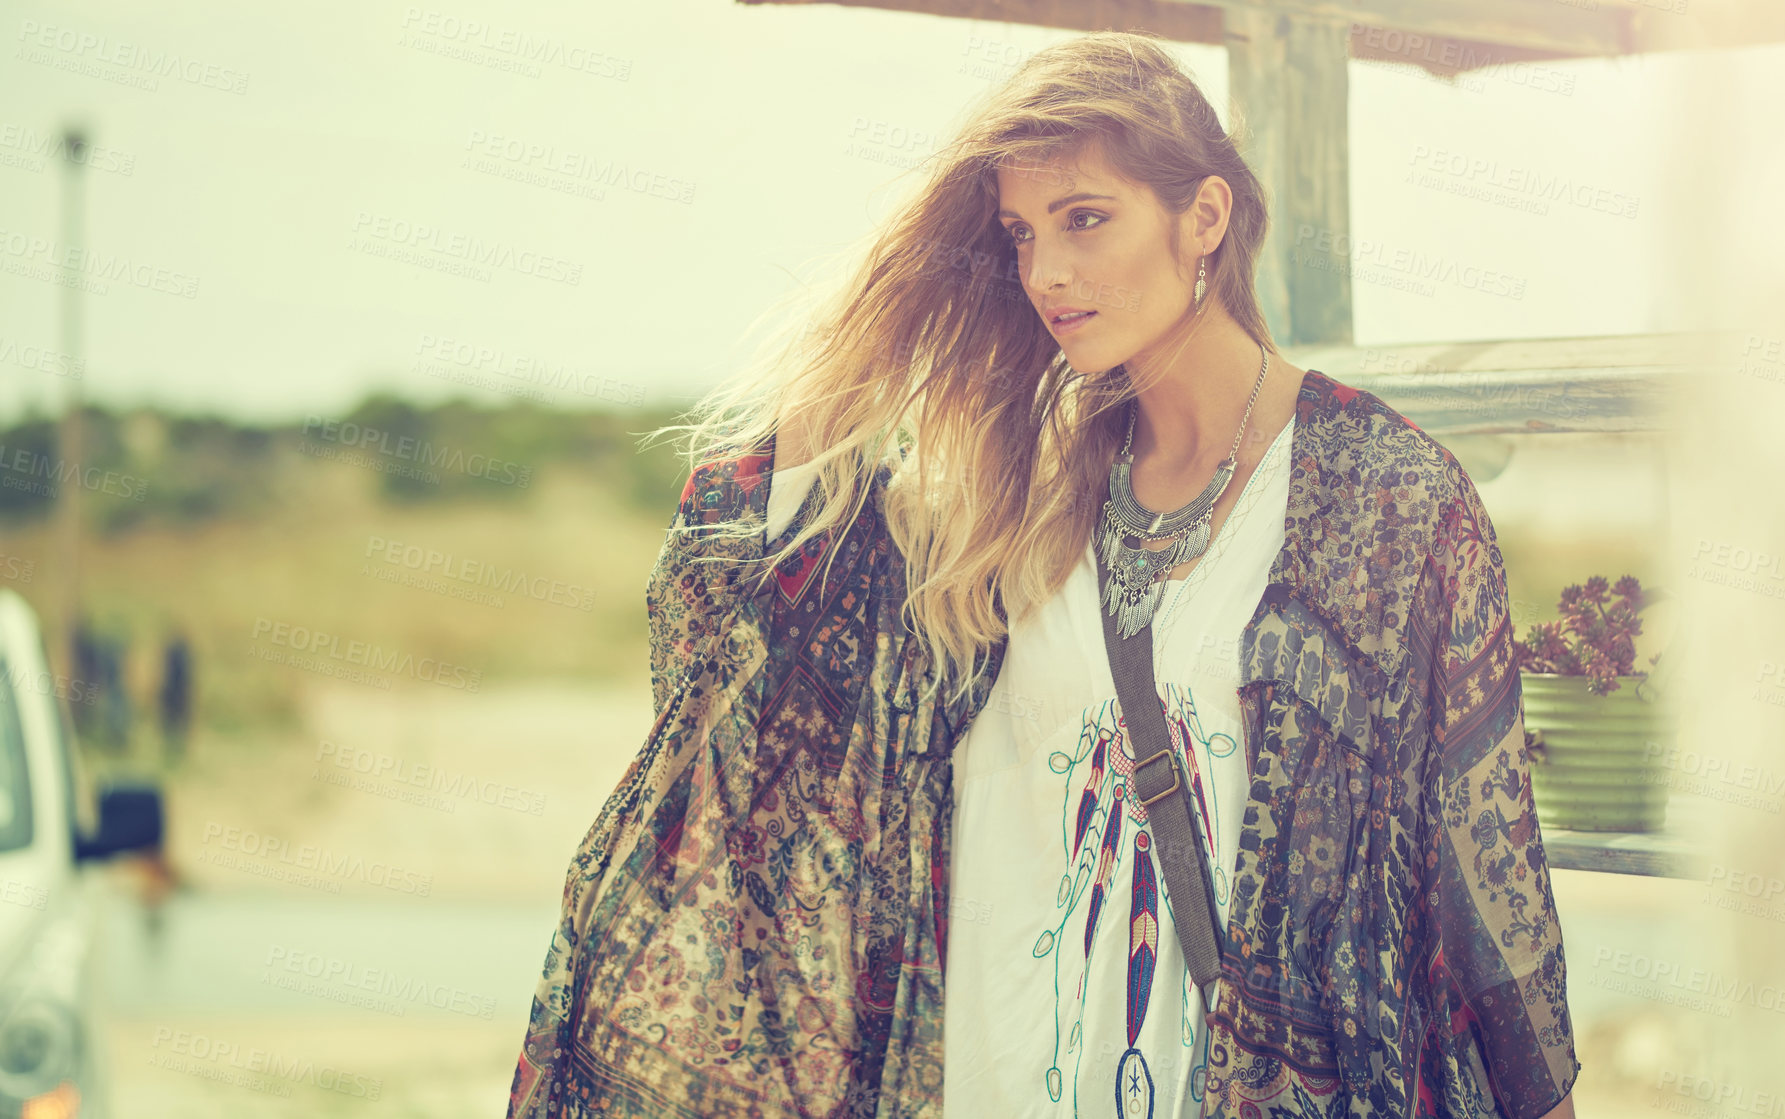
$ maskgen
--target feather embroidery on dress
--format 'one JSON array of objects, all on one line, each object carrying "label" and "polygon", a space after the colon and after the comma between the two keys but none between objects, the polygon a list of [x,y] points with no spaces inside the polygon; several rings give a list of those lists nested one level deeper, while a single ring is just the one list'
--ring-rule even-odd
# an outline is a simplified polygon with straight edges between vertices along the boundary
[{"label": "feather embroidery on dress", "polygon": [[1159,946],[1158,897],[1157,881],[1150,850],[1150,835],[1142,830],[1133,837],[1135,854],[1131,898],[1130,936],[1127,993],[1127,1040],[1131,1047],[1135,1044],[1148,1006]]}]

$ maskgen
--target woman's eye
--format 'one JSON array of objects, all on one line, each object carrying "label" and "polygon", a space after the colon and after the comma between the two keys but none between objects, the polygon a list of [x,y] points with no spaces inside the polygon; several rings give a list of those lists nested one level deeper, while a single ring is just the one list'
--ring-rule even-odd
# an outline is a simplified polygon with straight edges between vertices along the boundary
[{"label": "woman's eye", "polygon": [[[1073,210],[1068,217],[1068,231],[1083,231],[1093,228],[1108,220],[1105,216],[1086,210]],[[1029,239],[1022,236],[1025,227],[1014,225],[1006,228],[1012,243],[1019,246],[1025,243]],[[1092,224],[1081,224],[1079,218],[1092,219]]]}]

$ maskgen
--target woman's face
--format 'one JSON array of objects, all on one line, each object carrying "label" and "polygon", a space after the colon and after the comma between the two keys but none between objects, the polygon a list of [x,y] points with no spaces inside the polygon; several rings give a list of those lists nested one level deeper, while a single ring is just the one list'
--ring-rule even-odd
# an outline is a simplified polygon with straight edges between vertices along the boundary
[{"label": "woman's face", "polygon": [[[1026,293],[1073,368],[1086,373],[1104,372],[1121,363],[1143,361],[1192,310],[1195,256],[1184,269],[1170,252],[1169,230],[1180,219],[1166,212],[1150,189],[1120,181],[1093,144],[1072,161],[999,168],[999,220],[1015,246],[1018,270]],[[1198,251],[1187,225],[1181,232],[1186,253]],[[1091,312],[1061,321],[1058,316],[1070,312]]]}]

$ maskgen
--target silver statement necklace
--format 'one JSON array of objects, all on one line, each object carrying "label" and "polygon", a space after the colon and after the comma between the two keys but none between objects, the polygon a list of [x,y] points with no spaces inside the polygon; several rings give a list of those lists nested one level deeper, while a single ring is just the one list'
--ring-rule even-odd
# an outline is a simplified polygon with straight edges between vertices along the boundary
[{"label": "silver statement necklace", "polygon": [[[1126,639],[1150,623],[1162,598],[1166,575],[1183,562],[1201,556],[1209,544],[1212,511],[1236,471],[1239,443],[1269,365],[1269,352],[1261,343],[1262,364],[1231,450],[1201,494],[1184,506],[1168,513],[1148,510],[1134,497],[1131,482],[1131,445],[1138,409],[1138,398],[1131,407],[1123,447],[1111,469],[1099,547],[1110,575],[1103,588],[1102,605],[1117,622],[1118,632]],[[1130,537],[1142,542],[1173,539],[1174,543],[1158,551],[1127,543]]]}]

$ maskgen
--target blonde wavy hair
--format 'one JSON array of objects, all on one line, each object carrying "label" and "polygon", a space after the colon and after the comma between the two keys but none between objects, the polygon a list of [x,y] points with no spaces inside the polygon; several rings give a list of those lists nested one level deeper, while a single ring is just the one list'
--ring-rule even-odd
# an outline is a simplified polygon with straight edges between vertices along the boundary
[{"label": "blonde wavy hair", "polygon": [[[870,487],[856,484],[886,464],[885,524],[904,561],[907,593],[901,617],[938,667],[930,691],[952,680],[954,697],[964,696],[986,667],[982,654],[1008,633],[1007,617],[1020,618],[1062,587],[1092,536],[1125,424],[1123,405],[1138,389],[1123,366],[1095,375],[1073,371],[1023,289],[1013,242],[997,220],[999,167],[1074,158],[1092,142],[1122,178],[1148,187],[1172,216],[1188,210],[1206,176],[1219,175],[1232,189],[1233,206],[1224,239],[1208,259],[1208,294],[1254,339],[1275,354],[1254,288],[1255,261],[1267,231],[1267,199],[1201,90],[1155,35],[1108,31],[1079,36],[1038,51],[975,109],[957,138],[925,161],[925,178],[882,227],[845,255],[855,265],[836,283],[798,288],[758,320],[783,318],[752,361],[685,412],[694,422],[664,425],[645,438],[684,431],[688,466],[760,450],[784,421],[802,435],[816,469],[820,505],[783,547],[765,556],[757,587],[816,535],[839,531],[858,516]],[[761,537],[763,520],[749,517],[702,530],[720,536]],[[1174,222],[1169,249],[1181,256]]]}]

